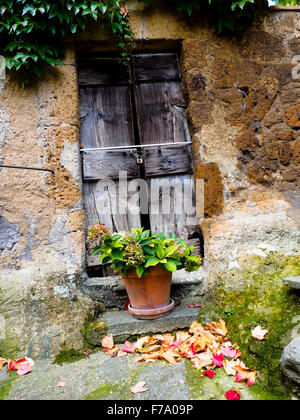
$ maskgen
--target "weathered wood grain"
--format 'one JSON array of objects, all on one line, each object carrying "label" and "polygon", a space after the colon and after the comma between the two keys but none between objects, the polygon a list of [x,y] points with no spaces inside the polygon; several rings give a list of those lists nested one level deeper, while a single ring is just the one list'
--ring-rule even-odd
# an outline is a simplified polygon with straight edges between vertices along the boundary
[{"label": "weathered wood grain", "polygon": [[163,146],[156,148],[149,148],[144,151],[145,167],[145,172],[147,177],[158,176],[163,176],[179,174],[193,174],[193,162],[192,149],[190,145],[186,145],[180,146]]},{"label": "weathered wood grain", "polygon": [[181,77],[179,62],[177,54],[173,53],[167,53],[162,54],[143,54],[133,55],[132,60],[133,66],[134,78],[136,82],[141,81],[169,80],[180,79]]},{"label": "weathered wood grain", "polygon": [[117,58],[95,58],[93,59],[83,59],[78,61],[78,74],[79,86],[88,86],[111,85],[115,86],[125,84],[129,85],[129,66],[122,65],[119,61],[121,61]]},{"label": "weathered wood grain", "polygon": [[83,152],[83,173],[85,181],[102,179],[107,178],[114,179],[114,180],[119,178],[120,171],[126,171],[128,179],[138,177],[137,157],[134,151],[126,150],[118,150],[102,151],[96,150],[94,151],[87,151]]}]

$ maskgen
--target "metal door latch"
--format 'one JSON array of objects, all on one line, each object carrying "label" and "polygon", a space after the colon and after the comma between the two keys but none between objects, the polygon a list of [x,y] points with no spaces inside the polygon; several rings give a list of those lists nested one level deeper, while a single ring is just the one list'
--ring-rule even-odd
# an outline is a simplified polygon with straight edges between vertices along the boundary
[{"label": "metal door latch", "polygon": [[137,164],[142,164],[143,162],[143,157],[140,155],[138,155],[137,158]]}]

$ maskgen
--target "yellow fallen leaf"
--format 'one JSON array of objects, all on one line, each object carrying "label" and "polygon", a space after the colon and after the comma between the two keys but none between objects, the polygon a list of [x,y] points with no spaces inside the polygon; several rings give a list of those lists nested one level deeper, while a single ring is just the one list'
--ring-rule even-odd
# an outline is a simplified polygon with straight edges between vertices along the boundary
[{"label": "yellow fallen leaf", "polygon": [[229,360],[225,359],[223,362],[223,366],[225,371],[228,376],[236,376],[236,372],[235,367],[240,365],[240,361],[238,360]]}]

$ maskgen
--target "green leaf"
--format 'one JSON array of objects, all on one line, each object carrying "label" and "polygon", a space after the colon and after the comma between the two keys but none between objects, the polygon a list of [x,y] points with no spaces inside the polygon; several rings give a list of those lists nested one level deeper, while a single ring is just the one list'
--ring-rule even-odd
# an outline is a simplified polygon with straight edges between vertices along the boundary
[{"label": "green leaf", "polygon": [[151,266],[156,266],[160,261],[160,259],[155,257],[150,257],[152,258],[149,258],[145,266],[147,268]]},{"label": "green leaf", "polygon": [[164,252],[164,258],[168,257],[169,256],[175,252],[177,248],[177,246],[171,246],[167,248]]},{"label": "green leaf", "polygon": [[111,255],[112,259],[117,260],[121,260],[122,262],[123,258],[123,251],[119,249],[115,249],[117,248],[113,249]]},{"label": "green leaf", "polygon": [[144,267],[142,266],[137,266],[136,268],[136,272],[138,277],[141,278],[144,273]]},{"label": "green leaf", "polygon": [[158,257],[161,259],[165,258],[164,257],[164,250],[162,246],[160,245],[158,245],[157,252],[156,252]]},{"label": "green leaf", "polygon": [[177,266],[174,262],[170,261],[168,261],[168,262],[164,264],[164,268],[169,271],[174,272],[178,271],[177,270]]}]

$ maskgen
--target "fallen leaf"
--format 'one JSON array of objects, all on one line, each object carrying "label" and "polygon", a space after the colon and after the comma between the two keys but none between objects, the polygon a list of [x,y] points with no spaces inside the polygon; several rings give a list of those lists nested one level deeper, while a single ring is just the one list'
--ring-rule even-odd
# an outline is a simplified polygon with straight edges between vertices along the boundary
[{"label": "fallen leaf", "polygon": [[131,342],[126,341],[123,346],[122,351],[128,353],[134,354],[135,352],[135,348],[134,344],[130,343]]},{"label": "fallen leaf", "polygon": [[93,351],[94,350],[89,349],[91,350],[88,350],[84,352],[83,353],[84,356],[88,357]]},{"label": "fallen leaf", "polygon": [[215,372],[211,370],[206,370],[208,371],[204,371],[202,374],[203,377],[208,376],[211,380],[216,374]]},{"label": "fallen leaf", "polygon": [[240,365],[239,365],[234,368],[237,373],[236,376],[235,382],[240,382],[244,380],[247,380],[247,386],[250,386],[254,384],[256,380],[256,376],[257,372],[254,370],[252,370]]},{"label": "fallen leaf", "polygon": [[177,362],[175,358],[176,354],[174,354],[173,350],[169,349],[171,350],[166,351],[168,352],[163,352],[161,356],[162,356],[162,358],[166,360],[171,364],[176,364]]},{"label": "fallen leaf", "polygon": [[65,387],[66,386],[66,382],[58,382],[57,385],[57,387],[62,388],[60,387]]},{"label": "fallen leaf", "polygon": [[182,343],[184,342],[191,337],[189,333],[182,331],[180,331],[176,333],[176,341],[181,341]]},{"label": "fallen leaf", "polygon": [[114,346],[114,342],[113,337],[111,332],[108,336],[102,336],[102,347],[105,349],[113,349]]},{"label": "fallen leaf", "polygon": [[119,352],[118,350],[117,357],[120,358],[126,356],[127,356],[128,353],[121,350]]},{"label": "fallen leaf", "polygon": [[203,352],[198,354],[192,358],[191,359],[194,368],[198,370],[203,368],[206,367],[212,366],[212,353],[208,350],[205,352]]},{"label": "fallen leaf", "polygon": [[193,334],[200,333],[204,331],[204,328],[201,323],[199,323],[196,321],[194,321],[191,325],[189,331],[189,333]]},{"label": "fallen leaf", "polygon": [[3,366],[9,363],[9,360],[8,359],[0,358],[0,370],[2,370]]},{"label": "fallen leaf", "polygon": [[185,380],[184,379],[180,379],[179,382],[180,384],[184,385],[185,384]]},{"label": "fallen leaf", "polygon": [[236,376],[236,372],[235,367],[238,365],[240,365],[240,361],[232,360],[224,360],[223,362],[223,366],[225,371],[228,376]]},{"label": "fallen leaf", "polygon": [[147,382],[143,381],[136,384],[136,385],[130,388],[130,391],[135,394],[144,392],[148,391],[148,388],[145,388],[146,383]]},{"label": "fallen leaf", "polygon": [[232,390],[228,391],[225,395],[226,399],[229,400],[240,400],[240,392],[237,390]]},{"label": "fallen leaf", "polygon": [[213,358],[212,361],[214,365],[218,367],[222,367],[223,365],[224,357],[222,353],[221,354],[217,355],[219,354],[213,354]]},{"label": "fallen leaf", "polygon": [[160,359],[161,353],[162,355],[161,351],[159,351],[154,353],[148,354],[142,354],[141,356],[137,356],[134,360],[135,360],[135,362],[147,361],[145,362],[152,361]]},{"label": "fallen leaf", "polygon": [[252,329],[252,336],[254,339],[262,341],[268,333],[270,331],[262,329],[261,326],[257,326],[253,331]]},{"label": "fallen leaf", "polygon": [[195,308],[202,307],[202,305],[200,304],[195,304],[192,303],[187,305],[189,308]]},{"label": "fallen leaf", "polygon": [[224,320],[220,319],[219,322],[210,322],[210,323],[206,325],[205,329],[210,331],[214,334],[218,334],[225,337],[227,335],[228,331]]},{"label": "fallen leaf", "polygon": [[[33,365],[34,367],[34,362],[32,359],[28,358],[25,357],[24,359],[10,360],[9,359],[7,374],[12,370],[17,371],[17,374],[21,376],[32,371]],[[24,365],[23,367],[21,366]]]},{"label": "fallen leaf", "polygon": [[223,346],[222,345],[220,349],[224,357],[228,357],[233,359],[236,358],[239,352],[238,350],[231,348],[231,346],[227,345]]},{"label": "fallen leaf", "polygon": [[153,337],[148,336],[144,336],[146,337],[139,338],[135,344],[135,349],[140,352],[142,353],[144,348],[145,347],[149,347],[154,345],[157,344],[158,340]]},{"label": "fallen leaf", "polygon": [[21,363],[16,373],[20,376],[23,376],[31,372],[33,367],[29,362],[25,362]]},{"label": "fallen leaf", "polygon": [[125,310],[128,310],[129,304],[130,306],[130,301],[127,301],[124,306]]},{"label": "fallen leaf", "polygon": [[117,345],[115,346],[111,349],[104,350],[107,356],[117,356],[117,354],[120,349],[121,348]]}]

